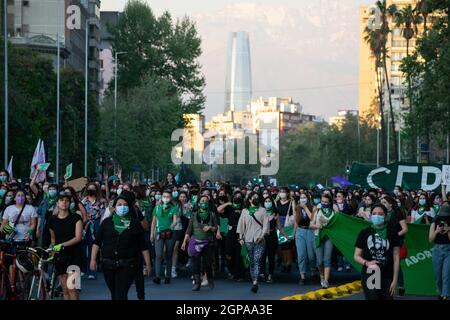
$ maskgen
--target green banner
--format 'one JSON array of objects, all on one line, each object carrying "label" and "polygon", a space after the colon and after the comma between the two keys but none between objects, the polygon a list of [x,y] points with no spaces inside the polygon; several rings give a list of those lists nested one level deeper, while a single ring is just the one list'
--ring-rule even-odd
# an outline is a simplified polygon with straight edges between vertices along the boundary
[{"label": "green banner", "polygon": [[393,191],[396,185],[400,185],[404,189],[417,189],[440,191],[442,179],[442,173],[443,165],[431,164],[426,165],[413,163],[394,163],[389,165],[378,167],[357,163],[353,163],[349,177],[349,181],[353,184],[367,189],[372,188],[381,188],[389,191]]},{"label": "green banner", "polygon": [[[408,232],[405,237],[405,242],[407,250],[407,256],[405,260],[401,260],[401,265],[404,275],[405,289],[408,294],[417,295],[437,295],[435,280],[431,257],[431,245],[428,240],[428,232],[429,226],[423,225],[408,224]],[[355,243],[360,231],[371,224],[362,219],[357,218],[340,213],[338,213],[320,232],[319,238],[323,238],[326,234],[333,243],[353,266],[356,270],[361,271],[362,266],[356,263],[353,258],[354,257]]]}]

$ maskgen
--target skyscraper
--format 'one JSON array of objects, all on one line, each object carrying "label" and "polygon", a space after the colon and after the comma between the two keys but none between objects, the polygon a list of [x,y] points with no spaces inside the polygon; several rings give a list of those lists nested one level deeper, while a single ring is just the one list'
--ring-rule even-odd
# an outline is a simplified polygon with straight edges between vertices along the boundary
[{"label": "skyscraper", "polygon": [[225,112],[230,111],[246,111],[247,107],[251,104],[252,92],[251,61],[250,52],[249,37],[247,32],[233,32],[229,34],[228,45],[227,64],[226,83]]}]

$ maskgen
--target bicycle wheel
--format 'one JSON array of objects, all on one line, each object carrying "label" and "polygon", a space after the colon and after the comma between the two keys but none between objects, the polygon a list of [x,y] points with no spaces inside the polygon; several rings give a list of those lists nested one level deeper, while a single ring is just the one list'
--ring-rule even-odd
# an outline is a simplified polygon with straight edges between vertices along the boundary
[{"label": "bicycle wheel", "polygon": [[32,276],[28,297],[28,300],[46,300],[47,298],[47,290],[46,285],[44,279],[41,275],[36,275],[36,274]]},{"label": "bicycle wheel", "polygon": [[8,300],[10,296],[11,292],[11,287],[9,281],[9,276],[7,271],[6,273],[4,269],[0,270],[0,300]]}]

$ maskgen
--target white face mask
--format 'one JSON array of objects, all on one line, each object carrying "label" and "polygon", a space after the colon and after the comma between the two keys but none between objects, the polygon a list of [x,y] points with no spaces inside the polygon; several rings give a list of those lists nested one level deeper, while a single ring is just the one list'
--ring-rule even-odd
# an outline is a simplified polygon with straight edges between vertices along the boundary
[{"label": "white face mask", "polygon": [[170,198],[166,197],[162,197],[162,201],[164,204],[168,204],[170,202]]},{"label": "white face mask", "polygon": [[287,197],[287,193],[283,192],[279,192],[281,193],[279,194],[281,199],[286,199]]},{"label": "white face mask", "polygon": [[150,194],[150,190],[146,190],[146,196],[148,197]]}]

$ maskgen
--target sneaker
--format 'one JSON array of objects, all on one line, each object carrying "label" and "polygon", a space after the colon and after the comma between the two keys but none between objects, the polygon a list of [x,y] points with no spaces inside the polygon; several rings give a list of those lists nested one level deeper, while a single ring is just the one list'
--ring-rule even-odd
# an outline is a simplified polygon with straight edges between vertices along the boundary
[{"label": "sneaker", "polygon": [[273,283],[272,275],[269,274],[267,278],[267,281],[265,282],[269,283]]},{"label": "sneaker", "polygon": [[230,273],[228,273],[227,278],[229,280],[233,280],[234,278],[234,276]]},{"label": "sneaker", "polygon": [[161,279],[158,277],[154,278],[153,281],[154,283],[159,285],[160,283],[161,285]]},{"label": "sneaker", "polygon": [[205,278],[204,277],[201,283],[202,288],[203,287],[208,286],[208,280]]},{"label": "sneaker", "polygon": [[238,282],[242,282],[245,280],[243,278],[239,278],[235,280]]},{"label": "sneaker", "polygon": [[176,269],[172,269],[171,274],[171,278],[177,278],[178,275],[177,274]]},{"label": "sneaker", "polygon": [[325,289],[326,289],[330,286],[329,285],[328,281],[324,280],[323,280],[322,284],[322,288]]},{"label": "sneaker", "polygon": [[90,280],[95,280],[95,276],[93,275],[89,275],[88,278]]},{"label": "sneaker", "polygon": [[351,266],[347,265],[346,267],[346,271],[349,272],[351,271]]},{"label": "sneaker", "polygon": [[338,267],[338,270],[336,271],[341,272],[343,271],[343,268],[342,267]]},{"label": "sneaker", "polygon": [[171,282],[171,278],[170,277],[166,277],[164,283],[165,284],[170,284]]},{"label": "sneaker", "polygon": [[265,282],[265,275],[264,274],[260,274],[259,277],[262,282]]},{"label": "sneaker", "polygon": [[251,288],[251,290],[253,293],[257,293],[258,289],[258,285],[257,284],[253,284]]}]

